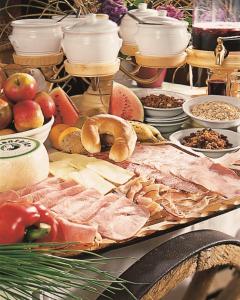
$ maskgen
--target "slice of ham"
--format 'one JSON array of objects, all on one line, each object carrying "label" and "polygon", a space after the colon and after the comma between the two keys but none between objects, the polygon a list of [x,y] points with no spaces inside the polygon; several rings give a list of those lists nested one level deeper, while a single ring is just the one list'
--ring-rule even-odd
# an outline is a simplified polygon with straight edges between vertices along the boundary
[{"label": "slice of ham", "polygon": [[226,154],[223,156],[219,158],[214,160],[214,162],[219,163],[223,165],[228,168],[234,168],[234,165],[239,166],[240,164],[240,150],[239,150],[236,152]]},{"label": "slice of ham", "polygon": [[219,193],[227,198],[231,198],[240,195],[240,178],[232,171],[219,164],[215,164],[207,159],[203,158],[199,158],[189,165],[184,169],[173,169],[172,171],[175,175],[190,181],[194,183],[197,183],[206,188],[207,190]]},{"label": "slice of ham", "polygon": [[76,195],[78,195],[85,190],[85,189],[86,188],[79,184],[75,184],[75,185],[62,190],[52,191],[47,194],[42,195],[41,191],[37,192],[34,197],[34,202],[42,204],[46,207],[49,208],[51,208],[56,205],[61,201],[61,199],[68,197],[72,197]]},{"label": "slice of ham", "polygon": [[72,222],[69,221],[63,218],[58,218],[59,226],[60,233],[57,242],[77,242],[85,244],[93,244],[98,237],[99,240],[99,235],[97,230],[97,226],[93,225],[79,224]]},{"label": "slice of ham", "polygon": [[115,200],[114,194],[110,194],[105,196],[93,189],[88,189],[78,194],[73,197],[65,197],[54,206],[52,208],[53,211],[59,215],[71,221],[79,223],[85,223],[89,221],[101,208],[105,206],[106,203],[110,201],[110,202]]},{"label": "slice of ham", "polygon": [[135,174],[139,176],[144,177],[151,179],[155,179],[157,183],[159,183],[171,188],[179,190],[181,190],[192,193],[198,193],[204,191],[203,187],[198,186],[198,185],[180,178],[170,173],[170,168],[168,171],[165,165],[164,169],[160,168],[159,170],[152,166],[149,166],[144,164],[140,165],[132,163],[130,163],[127,168],[128,169],[135,172]]},{"label": "slice of ham", "polygon": [[124,196],[119,198],[116,194],[115,201],[109,202],[106,206],[99,210],[99,211],[91,221],[91,223],[98,225],[98,229],[100,234],[105,237],[114,240],[124,240],[128,239],[132,237],[144,226],[148,219],[150,215],[149,211],[145,208],[135,204]]}]

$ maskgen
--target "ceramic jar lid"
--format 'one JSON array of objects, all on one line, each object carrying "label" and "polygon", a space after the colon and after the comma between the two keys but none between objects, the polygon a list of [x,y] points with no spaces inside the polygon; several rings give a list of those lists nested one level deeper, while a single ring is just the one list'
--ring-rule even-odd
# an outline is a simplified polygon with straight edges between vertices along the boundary
[{"label": "ceramic jar lid", "polygon": [[76,24],[71,27],[65,28],[64,31],[65,33],[82,34],[86,34],[95,33],[93,34],[99,33],[103,33],[116,31],[119,29],[118,28],[117,24],[109,20],[109,19],[108,15],[102,14],[97,15],[95,14],[88,14],[81,22]]},{"label": "ceramic jar lid", "polygon": [[158,15],[158,11],[154,9],[149,9],[147,8],[147,4],[145,3],[141,3],[139,4],[137,9],[130,10],[131,13],[137,17],[142,18],[152,16],[156,16]]},{"label": "ceramic jar lid", "polygon": [[55,21],[51,19],[47,19],[41,18],[43,19],[26,19],[16,20],[11,22],[12,27],[18,27],[31,28],[35,28],[52,27],[60,27],[61,25]]},{"label": "ceramic jar lid", "polygon": [[158,16],[145,17],[143,21],[150,24],[140,24],[141,26],[148,25],[161,25],[161,27],[166,28],[175,28],[186,27],[188,26],[188,22],[179,20],[174,18],[168,17],[167,18],[167,14],[166,10],[160,10]]}]

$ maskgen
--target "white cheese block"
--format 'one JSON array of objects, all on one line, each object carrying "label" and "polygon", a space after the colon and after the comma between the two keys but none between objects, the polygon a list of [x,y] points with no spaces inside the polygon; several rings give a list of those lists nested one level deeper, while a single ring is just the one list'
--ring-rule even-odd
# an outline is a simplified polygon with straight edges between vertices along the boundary
[{"label": "white cheese block", "polygon": [[28,186],[35,184],[47,178],[49,171],[49,162],[48,155],[46,149],[43,144],[36,140],[28,138],[8,138],[0,140],[0,192],[11,190],[16,190]]},{"label": "white cheese block", "polygon": [[84,169],[78,172],[73,172],[69,174],[69,177],[80,184],[81,184],[87,188],[94,188],[103,194],[106,194],[115,188],[115,186],[103,178],[93,171],[89,169]]}]

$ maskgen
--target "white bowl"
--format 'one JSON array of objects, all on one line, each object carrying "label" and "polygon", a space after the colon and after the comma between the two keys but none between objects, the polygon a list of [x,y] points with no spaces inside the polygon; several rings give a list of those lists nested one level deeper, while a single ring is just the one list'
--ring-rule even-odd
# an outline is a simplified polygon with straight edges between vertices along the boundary
[{"label": "white bowl", "polygon": [[[228,138],[228,140],[233,146],[234,147],[228,149],[214,150],[196,148],[188,147],[184,146],[184,147],[193,149],[194,151],[203,153],[205,155],[211,158],[218,158],[228,153],[236,151],[240,148],[240,134],[229,130],[217,129],[213,129],[217,132],[224,135]],[[203,129],[204,128],[190,128],[192,129],[187,129],[176,132],[171,135],[169,139],[173,142],[177,144],[182,145],[181,140],[185,137],[190,135],[191,134]]]},{"label": "white bowl", "polygon": [[52,117],[47,123],[42,126],[41,127],[26,131],[22,132],[15,133],[13,134],[0,136],[0,139],[11,138],[23,137],[27,137],[35,139],[43,143],[45,142],[48,136],[52,126],[54,122],[54,117]]},{"label": "white bowl", "polygon": [[[157,118],[163,118],[174,117],[183,113],[183,111],[182,107],[172,108],[169,109],[155,108],[144,106],[145,115],[148,117]],[[156,89],[137,88],[132,90],[138,97],[141,101],[142,96],[143,98],[152,94],[157,95],[163,94],[165,95],[183,99],[185,101],[190,100],[189,96],[184,95],[184,94],[167,91],[166,90]]]},{"label": "white bowl", "polygon": [[239,108],[240,108],[240,103],[239,98],[231,97],[227,96],[209,95],[207,96],[203,96],[197,97],[188,101],[184,102],[183,107],[184,112],[199,124],[203,126],[208,128],[223,129],[231,128],[240,125],[240,118],[235,120],[222,121],[214,120],[209,120],[199,117],[194,116],[191,112],[191,108],[195,105],[211,101],[215,101],[227,103],[235,106]]}]

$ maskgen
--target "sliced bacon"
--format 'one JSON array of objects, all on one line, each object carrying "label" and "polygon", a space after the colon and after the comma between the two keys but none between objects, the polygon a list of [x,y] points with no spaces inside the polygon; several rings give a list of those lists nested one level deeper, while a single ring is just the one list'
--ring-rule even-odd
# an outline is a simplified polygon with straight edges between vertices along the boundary
[{"label": "sliced bacon", "polygon": [[150,215],[149,211],[145,208],[141,206],[135,204],[124,196],[122,197],[118,197],[113,201],[109,202],[106,206],[99,210],[99,211],[91,221],[91,223],[98,225],[98,229],[100,234],[104,237],[114,240],[123,240],[128,239],[135,235],[146,223]]}]

